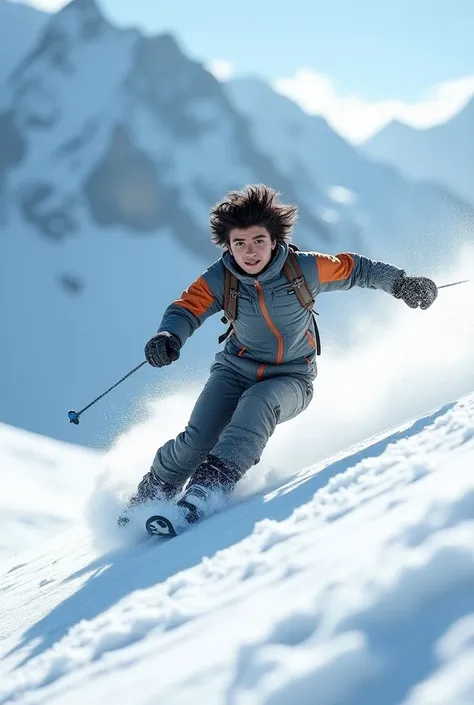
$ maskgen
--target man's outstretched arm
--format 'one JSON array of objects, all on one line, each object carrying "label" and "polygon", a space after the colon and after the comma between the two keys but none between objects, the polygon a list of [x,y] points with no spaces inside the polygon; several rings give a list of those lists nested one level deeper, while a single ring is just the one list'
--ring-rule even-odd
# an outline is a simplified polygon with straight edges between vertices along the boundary
[{"label": "man's outstretched arm", "polygon": [[427,309],[435,300],[438,292],[436,284],[430,279],[426,277],[407,276],[404,270],[387,263],[372,260],[362,255],[350,253],[342,253],[335,256],[315,253],[317,273],[317,293],[349,289],[355,286],[382,290],[402,300],[412,308],[418,308]]}]

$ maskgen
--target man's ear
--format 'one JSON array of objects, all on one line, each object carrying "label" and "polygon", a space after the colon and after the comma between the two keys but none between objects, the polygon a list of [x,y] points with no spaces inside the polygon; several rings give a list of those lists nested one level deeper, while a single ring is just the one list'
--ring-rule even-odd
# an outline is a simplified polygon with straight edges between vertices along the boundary
[{"label": "man's ear", "polygon": [[276,248],[277,244],[277,240],[275,239],[273,239],[271,245],[271,249],[274,250]]}]

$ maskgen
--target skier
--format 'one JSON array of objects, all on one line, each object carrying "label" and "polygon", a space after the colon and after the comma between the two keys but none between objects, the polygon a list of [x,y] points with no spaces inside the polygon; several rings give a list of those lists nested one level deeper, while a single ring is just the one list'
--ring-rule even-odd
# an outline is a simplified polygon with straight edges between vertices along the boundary
[{"label": "skier", "polygon": [[[319,351],[319,336],[312,308],[316,296],[321,293],[349,289],[356,286],[382,290],[402,300],[412,308],[426,309],[435,301],[438,292],[436,284],[426,277],[407,276],[405,272],[389,264],[374,261],[358,254],[345,253],[335,256],[293,249],[290,240],[298,211],[297,206],[282,204],[273,188],[259,184],[246,186],[243,190],[230,192],[212,208],[210,216],[211,238],[225,252],[184,293],[165,310],[158,332],[145,345],[145,356],[150,365],[160,368],[176,361],[186,340],[211,315],[223,310],[232,329],[223,350],[217,354],[208,379],[197,401],[185,430],[158,449],[149,472],[144,476],[127,508],[154,499],[171,500],[185,489],[178,503],[191,523],[204,516],[211,492],[226,497],[250,467],[257,463],[276,425],[293,418],[306,409],[313,397],[313,382],[317,373],[315,356]],[[127,509],[118,523],[128,523]]]}]

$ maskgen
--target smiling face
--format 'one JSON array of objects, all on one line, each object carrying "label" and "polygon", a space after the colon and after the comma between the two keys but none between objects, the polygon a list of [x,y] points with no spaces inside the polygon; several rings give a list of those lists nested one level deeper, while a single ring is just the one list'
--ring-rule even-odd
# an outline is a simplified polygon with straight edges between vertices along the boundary
[{"label": "smiling face", "polygon": [[250,275],[258,275],[266,266],[271,261],[272,253],[276,246],[276,241],[272,241],[271,237],[268,231],[265,227],[257,226],[253,226],[243,229],[234,228],[230,231],[228,248],[240,268]]}]

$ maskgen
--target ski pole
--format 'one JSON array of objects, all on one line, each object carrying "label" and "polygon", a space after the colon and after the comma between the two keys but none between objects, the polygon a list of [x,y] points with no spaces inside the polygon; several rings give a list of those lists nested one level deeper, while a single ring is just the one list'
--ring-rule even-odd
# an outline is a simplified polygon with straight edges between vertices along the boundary
[{"label": "ski pole", "polygon": [[[71,423],[78,425],[80,415],[92,406],[131,375],[146,364],[146,359],[130,371],[119,380],[100,395],[86,406],[78,412],[71,410],[68,413],[68,417]],[[471,280],[467,279],[460,281],[454,282],[438,286],[438,289],[446,288],[470,282]]]},{"label": "ski pole", "polygon": [[470,282],[471,280],[468,279],[460,281],[451,283],[438,286],[438,289],[440,289],[458,285],[461,284]]},{"label": "ski pole", "polygon": [[71,423],[78,425],[79,423],[79,418],[81,414],[92,406],[131,375],[144,365],[146,364],[146,360],[145,360],[133,369],[99,396],[78,412],[71,410],[68,413],[68,417]]}]

